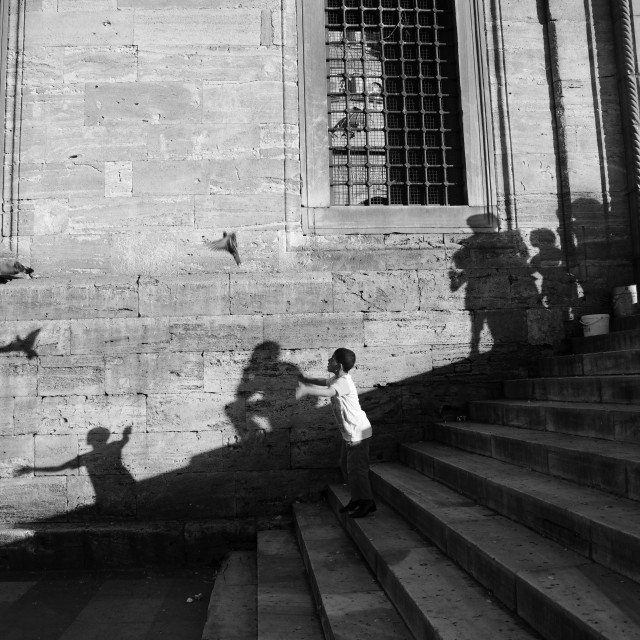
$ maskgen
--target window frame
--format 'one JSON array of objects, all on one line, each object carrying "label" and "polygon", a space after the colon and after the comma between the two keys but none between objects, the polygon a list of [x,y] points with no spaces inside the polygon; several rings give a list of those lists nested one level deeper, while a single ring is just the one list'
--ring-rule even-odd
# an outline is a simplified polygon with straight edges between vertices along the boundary
[{"label": "window frame", "polygon": [[325,2],[320,0],[297,0],[300,127],[300,141],[302,181],[302,224],[304,233],[314,235],[446,232],[467,228],[467,217],[485,215],[486,224],[473,227],[475,231],[495,231],[496,205],[493,135],[490,105],[483,4],[482,0],[454,0],[457,27],[467,204],[462,206],[414,205],[331,206],[329,186],[328,101],[325,44]]}]

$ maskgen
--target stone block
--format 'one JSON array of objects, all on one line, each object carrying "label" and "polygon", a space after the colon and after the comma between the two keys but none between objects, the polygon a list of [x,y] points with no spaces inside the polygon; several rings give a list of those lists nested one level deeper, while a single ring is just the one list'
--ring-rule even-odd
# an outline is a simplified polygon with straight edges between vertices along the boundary
[{"label": "stone block", "polygon": [[0,397],[0,437],[10,436],[14,435],[14,421],[15,399],[11,397]]},{"label": "stone block", "polygon": [[7,435],[0,437],[0,478],[4,479],[13,478],[14,472],[23,467],[33,467],[34,461],[34,441],[33,437],[28,435],[11,437]]},{"label": "stone block", "polygon": [[241,125],[227,125],[215,123],[190,125],[186,124],[160,125],[149,127],[149,131],[145,132],[147,137],[147,152],[149,160],[199,160],[246,157],[257,157],[261,143],[260,134],[260,129],[257,123],[253,122]]},{"label": "stone block", "polygon": [[172,195],[205,194],[209,193],[209,183],[211,172],[209,161],[191,161],[133,161],[133,192],[135,196],[156,195]]},{"label": "stone block", "polygon": [[[50,397],[42,398],[38,414],[39,419],[36,433],[45,434],[74,434],[84,436],[92,429],[105,429],[113,433],[120,433],[129,426],[136,432],[144,432],[147,427],[147,415],[145,397],[140,395],[90,396],[70,395],[66,397]],[[15,427],[20,431],[19,422]]]},{"label": "stone block", "polygon": [[70,161],[69,163],[21,164],[20,181],[20,197],[24,199],[34,199],[60,196],[87,197],[102,197],[104,193],[104,169],[99,163],[89,164],[76,164]]},{"label": "stone block", "polygon": [[178,234],[173,228],[156,228],[145,231],[139,229],[134,232],[111,235],[111,250],[109,268],[112,272],[122,274],[134,274],[139,276],[154,275],[175,274],[178,263]]},{"label": "stone block", "polygon": [[[219,83],[235,83],[241,78],[243,82],[268,81],[282,82],[282,51],[246,46],[214,47],[198,46],[192,49],[192,44],[185,44],[181,46],[167,45],[157,42],[151,46],[141,48],[138,53],[138,72],[140,81],[192,81],[201,80]],[[189,48],[189,54],[185,56],[185,48]]]},{"label": "stone block", "polygon": [[564,312],[560,309],[530,309],[526,310],[528,340],[529,344],[540,345],[557,344],[563,340],[566,336],[564,321]]},{"label": "stone block", "polygon": [[41,408],[42,398],[34,397],[16,397],[14,400],[14,411],[13,415],[14,427],[14,433],[17,435],[29,435],[38,433],[41,419]]},{"label": "stone block", "polygon": [[258,515],[263,516],[288,513],[294,502],[304,500],[308,494],[308,474],[307,470],[297,469],[299,470],[275,471],[264,474],[258,472],[242,473],[237,474],[237,500],[238,516]]},{"label": "stone block", "polygon": [[[110,476],[106,475],[99,478],[90,478],[86,476],[72,476],[68,478],[68,484],[67,488],[70,520],[87,522],[88,521],[110,519],[131,519],[136,517],[136,506],[135,485],[129,478],[116,475]],[[140,555],[137,549],[136,561],[140,561]],[[110,553],[110,561],[114,561],[113,553]],[[166,556],[161,560],[167,560]],[[93,543],[97,543],[94,538]]]},{"label": "stone block", "polygon": [[55,520],[67,520],[67,498],[66,487],[67,481],[65,477],[40,477],[36,478],[24,476],[25,477],[7,479],[3,481],[3,486],[0,492],[0,522],[9,523],[25,523],[46,519]]},{"label": "stone block", "polygon": [[[34,88],[51,87],[60,87],[63,82],[63,63],[64,49],[33,44],[23,51],[21,83],[24,87]],[[15,91],[16,77],[11,73],[7,79],[8,87]],[[15,65],[15,50],[9,50],[8,59],[11,65]]]},{"label": "stone block", "polygon": [[144,128],[131,126],[102,126],[98,127],[58,126],[51,125],[46,132],[46,160],[51,163],[80,162],[120,162],[146,159],[149,134]]},{"label": "stone block", "polygon": [[191,275],[187,277],[147,278],[141,278],[139,284],[139,312],[141,316],[161,317],[166,316],[181,316],[187,309],[190,315],[199,316],[213,316],[230,314],[229,276],[225,274],[212,274],[210,275]]},{"label": "stone block", "polygon": [[64,51],[63,66],[63,79],[65,83],[108,82],[133,82],[137,80],[137,50],[136,46],[93,47],[66,47]]},{"label": "stone block", "polygon": [[88,317],[109,317],[138,316],[137,285],[134,279],[115,277],[104,279],[78,276],[72,279],[58,278],[14,281],[10,287],[0,287],[0,319],[5,320],[17,320],[54,319]]},{"label": "stone block", "polygon": [[79,450],[78,443],[78,436],[69,434],[65,435],[55,434],[57,435],[37,435],[33,438],[35,455],[34,474],[39,475],[61,475],[65,476],[78,474],[78,454]]},{"label": "stone block", "polygon": [[133,433],[129,441],[122,450],[122,462],[138,482],[163,474],[174,472],[202,473],[214,470],[218,470],[210,465],[197,463],[208,453],[223,447],[223,440],[221,432],[210,430],[205,431],[173,432]]},{"label": "stone block", "polygon": [[133,192],[133,165],[131,161],[123,161],[119,162],[105,162],[105,198],[127,197],[131,197]]},{"label": "stone block", "polygon": [[89,82],[85,86],[85,125],[90,126],[115,124],[120,123],[138,124],[143,123],[157,124],[173,122],[185,123],[202,121],[202,89],[198,83],[171,82],[141,83],[137,82],[122,82],[100,83]]},{"label": "stone block", "polygon": [[418,346],[422,347],[426,344],[469,344],[469,337],[471,325],[471,313],[462,311],[436,311],[410,313],[398,318],[396,313],[375,313],[367,314],[364,324],[365,336],[365,343],[367,347],[384,347],[397,348],[402,345],[407,346]]},{"label": "stone block", "polygon": [[7,398],[19,396],[36,396],[38,387],[38,364],[34,361],[30,361],[23,357],[10,357],[8,358],[0,358],[0,397]]},{"label": "stone block", "polygon": [[112,272],[111,257],[111,239],[105,235],[81,235],[75,236],[56,235],[52,236],[37,236],[33,238],[32,249],[33,259],[31,265],[39,275],[60,275],[73,274],[84,275],[88,274],[103,275]]},{"label": "stone block", "polygon": [[84,85],[64,85],[61,90],[57,87],[41,89],[37,94],[24,96],[22,107],[22,124],[28,126],[40,126],[44,123],[59,126],[74,126],[81,127],[84,123]]},{"label": "stone block", "polygon": [[167,474],[138,483],[136,487],[138,518],[144,520],[220,518],[236,517],[236,485],[235,474],[231,472],[209,473],[195,473]]},{"label": "stone block", "polygon": [[210,161],[210,190],[206,193],[225,195],[267,193],[282,193],[284,189],[284,169],[282,161],[270,159],[248,159],[240,158],[232,162],[215,160]]},{"label": "stone block", "polygon": [[32,358],[42,355],[65,355],[70,353],[69,332],[69,324],[65,321],[8,321],[0,324],[0,356],[22,355]]},{"label": "stone block", "polygon": [[357,387],[373,387],[377,385],[400,383],[411,377],[428,373],[432,370],[433,364],[431,348],[427,346],[406,348],[406,346],[396,347],[387,346],[383,347],[370,347],[358,350],[356,354],[356,365],[352,375]]},{"label": "stone block", "polygon": [[263,320],[262,316],[236,315],[230,316],[217,316],[186,318],[174,318],[169,321],[170,347],[172,351],[219,351],[241,349],[249,349],[263,342]]},{"label": "stone block", "polygon": [[118,0],[55,0],[57,3],[57,12],[92,11],[118,10]]},{"label": "stone block", "polygon": [[38,373],[38,396],[95,395],[102,395],[105,391],[105,364],[102,356],[92,355],[73,355],[69,356],[51,356],[41,357]]},{"label": "stone block", "polygon": [[99,200],[81,199],[74,199],[69,202],[67,214],[67,228],[70,234],[81,234],[103,232],[126,233],[133,229],[137,230],[158,227],[184,227],[193,225],[193,198],[189,196],[157,197],[132,197],[113,197]]},{"label": "stone block", "polygon": [[94,319],[72,320],[70,325],[71,335],[71,353],[76,355],[85,354],[125,354],[163,351],[167,349],[170,341],[169,323],[166,319],[146,318],[119,318],[117,319]]},{"label": "stone block", "polygon": [[276,273],[264,274],[255,273],[231,275],[231,314],[271,314],[333,312],[333,291],[331,273],[313,273],[283,274]]},{"label": "stone block", "polygon": [[140,354],[106,358],[106,393],[111,394],[144,393],[181,393],[193,391],[201,391],[203,386],[203,358],[201,353],[188,353],[184,354],[163,352],[156,354]]},{"label": "stone block", "polygon": [[109,46],[134,45],[133,24],[133,14],[109,10],[103,11],[78,11],[73,13],[72,20],[67,12],[51,13],[53,12],[31,13],[25,25],[25,41],[33,44],[50,47],[71,46]]},{"label": "stone block", "polygon": [[141,49],[153,49],[157,43],[165,43],[170,42],[174,45],[219,45],[256,46],[260,45],[261,17],[260,10],[233,9],[207,12],[186,10],[178,13],[172,12],[159,12],[137,13],[135,24],[135,42]]},{"label": "stone block", "polygon": [[282,350],[279,344],[265,341],[252,352],[244,351],[210,352],[205,354],[205,391],[217,393],[237,391],[237,402],[244,402],[244,397],[255,393],[268,394],[275,390],[280,391],[284,389],[295,390],[298,378],[303,372],[308,376],[321,377],[326,376],[326,365],[328,358],[328,351],[320,349],[304,349]]},{"label": "stone block", "polygon": [[362,313],[326,313],[322,314],[272,315],[264,317],[264,339],[278,344],[284,348],[317,348],[322,347],[335,348],[342,345],[347,344],[356,349],[364,344],[364,326]]},{"label": "stone block", "polygon": [[245,406],[244,402],[238,401],[233,390],[222,393],[200,393],[151,395],[147,396],[147,420],[146,431],[151,432],[162,432],[211,431],[221,434],[224,443],[230,442],[246,423]]},{"label": "stone block", "polygon": [[41,127],[36,127],[26,126],[21,129],[20,138],[20,154],[21,162],[28,164],[40,164],[47,162],[47,132],[45,128]]},{"label": "stone block", "polygon": [[383,312],[388,311],[401,312],[416,312],[419,308],[419,290],[417,273],[410,271],[389,271],[391,272],[333,273],[333,297],[336,310],[343,311]]},{"label": "stone block", "polygon": [[273,81],[255,80],[257,81],[214,84],[205,81],[203,88],[203,121],[221,124],[252,123],[281,123],[283,119],[283,98],[281,81]]},{"label": "stone block", "polygon": [[278,193],[261,193],[257,194],[236,195],[224,194],[209,196],[195,196],[195,205],[196,227],[205,228],[226,229],[230,228],[241,229],[245,226],[250,226],[284,224],[285,214],[284,210],[285,206],[284,194]]}]

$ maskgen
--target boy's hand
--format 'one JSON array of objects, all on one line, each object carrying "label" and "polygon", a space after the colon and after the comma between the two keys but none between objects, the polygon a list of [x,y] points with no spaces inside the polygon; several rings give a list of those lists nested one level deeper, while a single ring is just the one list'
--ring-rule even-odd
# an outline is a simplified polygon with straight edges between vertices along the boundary
[{"label": "boy's hand", "polygon": [[295,394],[296,401],[307,395],[306,388],[304,384],[300,381],[299,381]]},{"label": "boy's hand", "polygon": [[14,477],[18,477],[29,474],[33,472],[33,468],[29,466],[22,466],[14,470],[13,475]]}]

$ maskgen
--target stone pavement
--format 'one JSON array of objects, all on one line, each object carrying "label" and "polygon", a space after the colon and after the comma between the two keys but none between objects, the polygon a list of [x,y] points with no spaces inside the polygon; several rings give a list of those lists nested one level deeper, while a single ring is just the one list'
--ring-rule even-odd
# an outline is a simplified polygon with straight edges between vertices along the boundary
[{"label": "stone pavement", "polygon": [[[213,581],[213,571],[208,569],[152,573],[134,572],[102,574],[81,572],[36,574],[30,573],[6,574],[0,577],[0,639],[5,640],[151,640],[201,640]],[[188,603],[196,594],[202,594],[201,598]]]}]

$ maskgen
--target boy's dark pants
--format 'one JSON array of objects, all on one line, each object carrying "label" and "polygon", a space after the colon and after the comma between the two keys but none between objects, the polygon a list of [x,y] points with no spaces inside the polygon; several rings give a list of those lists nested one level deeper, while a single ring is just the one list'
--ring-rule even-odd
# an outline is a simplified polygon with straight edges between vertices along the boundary
[{"label": "boy's dark pants", "polygon": [[369,445],[370,439],[366,439],[361,442],[352,444],[342,441],[340,464],[344,478],[348,485],[351,495],[352,501],[361,500],[373,500],[372,492],[369,477]]}]

